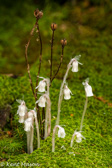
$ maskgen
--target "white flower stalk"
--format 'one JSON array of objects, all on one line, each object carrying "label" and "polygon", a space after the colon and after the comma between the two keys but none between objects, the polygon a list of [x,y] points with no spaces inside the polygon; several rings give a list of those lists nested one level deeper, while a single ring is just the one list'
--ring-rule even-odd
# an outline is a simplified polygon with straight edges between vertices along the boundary
[{"label": "white flower stalk", "polygon": [[67,86],[66,84],[64,87],[64,98],[65,100],[69,100],[71,97],[72,92],[70,90]]},{"label": "white flower stalk", "polygon": [[46,96],[47,100],[46,112],[45,119],[45,137],[43,138],[47,138],[50,134],[51,130],[51,102],[49,96],[48,95]]},{"label": "white flower stalk", "polygon": [[58,137],[64,138],[66,134],[64,128],[63,128],[58,125],[56,125],[53,130],[52,141],[52,152],[56,151],[55,150],[55,139],[56,129],[59,128],[58,133]]},{"label": "white flower stalk", "polygon": [[78,64],[82,65],[82,63],[78,62],[78,61],[81,56],[80,54],[79,56],[77,56],[73,59],[72,66],[72,72],[78,72]]},{"label": "white flower stalk", "polygon": [[51,131],[51,103],[49,95],[51,93],[49,93],[50,79],[48,78],[44,78],[45,81],[47,85],[47,90],[45,94],[44,93],[44,97],[46,101],[46,108],[45,121],[45,133],[44,137],[46,140],[47,137],[47,135],[48,137]]},{"label": "white flower stalk", "polygon": [[40,148],[40,140],[39,127],[37,116],[36,111],[34,110],[32,110],[34,115],[36,128],[37,132],[37,148]]},{"label": "white flower stalk", "polygon": [[35,88],[37,89],[38,87],[38,91],[41,92],[45,92],[46,90],[45,91],[46,83],[46,82],[43,78],[43,80],[39,82],[39,85]]},{"label": "white flower stalk", "polygon": [[38,106],[43,107],[47,106],[46,107],[46,111],[45,120],[45,133],[44,138],[47,138],[47,135],[48,137],[51,131],[51,102],[49,97],[49,93],[50,79],[48,78],[38,77],[44,79],[41,81],[40,82],[38,86],[37,85],[36,90],[38,87],[38,91],[43,92],[45,91],[45,87],[47,86],[47,90],[46,90],[45,94],[44,94],[40,97],[38,101],[35,102],[38,103]]},{"label": "white flower stalk", "polygon": [[30,154],[30,135],[31,135],[30,131],[25,133],[27,134],[27,153]]},{"label": "white flower stalk", "polygon": [[76,137],[76,142],[79,143],[82,141],[82,137],[84,140],[85,138],[80,132],[79,130],[79,132],[75,131],[72,137],[70,146],[72,147],[73,145],[74,137]]},{"label": "white flower stalk", "polygon": [[27,151],[29,154],[33,152],[33,144],[34,130],[34,125],[33,127],[34,123],[34,119],[35,119],[35,123],[37,132],[37,148],[41,147],[40,146],[40,139],[39,130],[38,121],[36,115],[37,117],[36,112],[35,110],[31,110],[27,113],[27,117],[28,117],[25,121],[25,128],[24,129],[27,133]]},{"label": "white flower stalk", "polygon": [[88,97],[89,97],[93,96],[92,89],[90,85],[88,84],[89,80],[89,79],[88,77],[85,81],[85,82],[82,83],[84,86],[85,87],[86,99],[83,112],[80,126],[80,131],[82,131],[83,123],[84,117],[87,109]]},{"label": "white flower stalk", "polygon": [[73,64],[74,60],[78,60],[80,56],[81,55],[74,57],[76,58],[71,59],[71,60],[68,65],[67,68],[66,72],[64,76],[62,84],[61,84],[59,97],[58,104],[58,111],[57,116],[56,125],[59,125],[60,116],[61,106],[62,101],[63,97],[63,89],[66,82],[66,81],[68,74],[69,71],[72,66],[72,62]]},{"label": "white flower stalk", "polygon": [[92,87],[88,84],[89,80],[89,78],[88,78],[84,81],[86,82],[81,83],[83,84],[85,88],[86,96],[89,97],[93,96]]},{"label": "white flower stalk", "polygon": [[31,117],[29,118],[27,118],[24,123],[25,125],[24,129],[27,133],[27,150],[28,154],[29,154],[33,152],[33,118]]},{"label": "white flower stalk", "polygon": [[34,127],[32,125],[30,132],[30,144],[29,149],[31,154],[33,151],[33,143],[34,131]]},{"label": "white flower stalk", "polygon": [[46,105],[45,106],[46,102],[46,99],[45,94],[43,95],[39,98],[40,99],[35,102],[39,104],[37,105],[40,107],[45,107]]}]

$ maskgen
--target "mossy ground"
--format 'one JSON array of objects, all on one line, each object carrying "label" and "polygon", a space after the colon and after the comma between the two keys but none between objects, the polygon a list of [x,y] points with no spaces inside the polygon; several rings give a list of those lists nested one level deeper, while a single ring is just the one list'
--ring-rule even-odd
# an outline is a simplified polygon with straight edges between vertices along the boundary
[{"label": "mossy ground", "polygon": [[[36,167],[49,168],[72,168],[101,167],[105,168],[112,167],[111,159],[112,155],[112,126],[111,122],[112,116],[112,71],[111,64],[112,56],[111,54],[112,50],[111,43],[112,37],[111,33],[112,27],[111,21],[112,17],[111,13],[112,9],[112,3],[100,6],[90,6],[87,2],[71,6],[70,4],[66,4],[62,7],[57,6],[55,12],[52,6],[48,6],[43,10],[44,14],[43,18],[40,21],[40,28],[43,40],[43,59],[42,63],[41,76],[48,77],[49,75],[49,66],[48,61],[50,58],[50,45],[49,41],[51,36],[50,23],[55,22],[58,24],[58,28],[55,32],[54,54],[53,65],[54,73],[59,62],[61,51],[60,39],[67,38],[68,44],[65,48],[63,64],[57,77],[52,83],[52,87],[50,91],[52,104],[52,130],[55,124],[57,113],[57,106],[60,86],[62,81],[63,76],[65,73],[67,65],[72,57],[76,55],[81,54],[80,62],[82,62],[84,66],[79,66],[79,73],[74,73],[70,71],[67,79],[68,85],[74,95],[72,97],[69,101],[63,101],[62,104],[60,125],[64,127],[66,132],[66,136],[63,140],[56,136],[56,144],[55,153],[51,153],[52,145],[52,134],[45,140],[41,140],[41,145],[40,149],[36,150],[36,137],[34,141],[34,152],[29,155],[26,152],[26,134],[23,129],[23,125],[18,123],[17,109],[18,105],[15,99],[22,99],[24,94],[24,99],[28,108],[30,109],[34,108],[35,103],[32,94],[29,83],[28,75],[26,74],[23,76],[15,79],[1,75],[0,78],[0,86],[1,90],[0,95],[0,106],[3,107],[7,104],[11,104],[12,108],[11,113],[11,118],[1,134],[0,141],[0,148],[1,164],[3,163],[6,168],[8,163],[20,163],[19,167],[33,167],[35,166],[25,166],[26,163],[39,163]],[[26,42],[32,25],[35,21],[32,15],[30,15],[29,19],[24,16],[24,20],[19,18],[18,19],[18,25],[21,27],[25,27],[19,32],[22,36],[16,34],[16,27],[14,30],[13,39],[18,39],[18,44],[11,42],[10,46],[14,45],[12,51],[18,54],[14,60],[16,65],[20,64],[19,68],[24,68],[22,71],[17,68],[17,73],[21,73],[25,72],[24,54],[22,49]],[[85,92],[82,83],[88,76],[90,79],[90,84],[93,89],[94,97],[89,98],[88,106],[84,121],[84,125],[82,134],[86,139],[79,144],[74,143],[73,148],[70,148],[70,142],[72,135],[76,129],[79,130],[85,99]],[[39,45],[35,40],[36,34],[32,40],[32,44],[29,49],[29,54],[30,62],[33,63],[31,70],[33,81],[35,83],[38,67],[36,59],[38,55]],[[35,8],[32,4],[32,7],[26,6],[28,13],[32,13]],[[19,47],[18,49],[14,51],[15,45]],[[13,53],[8,56],[12,58]],[[60,147],[65,146],[65,150]],[[6,37],[8,40],[10,37]],[[74,152],[75,156],[71,152]],[[14,167],[13,165],[9,167]]]}]

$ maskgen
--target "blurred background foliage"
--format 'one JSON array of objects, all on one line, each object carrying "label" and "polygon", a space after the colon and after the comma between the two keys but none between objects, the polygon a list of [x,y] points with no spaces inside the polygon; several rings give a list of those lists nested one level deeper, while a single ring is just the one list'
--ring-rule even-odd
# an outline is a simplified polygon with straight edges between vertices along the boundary
[{"label": "blurred background foliage", "polygon": [[[80,39],[80,36],[83,36],[83,40],[85,36],[85,38],[99,36],[99,31],[106,34],[111,33],[112,27],[111,21],[112,19],[111,13],[112,11],[112,4],[110,0],[83,0],[85,1],[77,0],[73,0],[69,1],[65,0],[58,0],[54,1],[50,0],[19,0],[11,1],[5,0],[0,2],[0,60],[0,73],[4,74],[5,73],[24,74],[22,73],[26,72],[24,57],[24,53],[25,45],[28,39],[30,31],[34,24],[35,23],[35,19],[33,15],[33,11],[38,7],[40,10],[44,10],[44,15],[40,22],[40,26],[42,37],[43,43],[44,43],[43,47],[45,52],[48,52],[47,47],[48,49],[51,34],[50,25],[53,21],[54,22],[58,23],[59,28],[57,32],[56,40],[59,42],[62,37],[62,32],[64,37],[68,39],[68,45],[71,45],[73,43],[77,44]],[[30,54],[29,60],[31,64],[34,63],[38,55],[39,45],[33,41],[33,45],[32,43],[29,50],[29,56]],[[86,47],[91,44],[86,41],[82,41]],[[106,51],[105,45],[102,52]],[[94,44],[97,46],[97,42]]]}]

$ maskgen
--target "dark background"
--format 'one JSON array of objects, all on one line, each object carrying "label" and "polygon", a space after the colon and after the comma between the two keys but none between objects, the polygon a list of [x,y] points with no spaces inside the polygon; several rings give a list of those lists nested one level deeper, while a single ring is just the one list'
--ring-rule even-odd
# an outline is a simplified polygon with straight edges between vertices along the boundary
[{"label": "dark background", "polygon": [[[103,30],[111,29],[111,22],[108,18],[111,13],[112,4],[110,0],[87,0],[83,1],[79,0],[69,0],[71,1],[59,0],[54,1],[46,0],[18,0],[13,1],[15,0],[10,1],[8,0],[3,0],[5,1],[0,1],[0,73],[3,74],[7,74],[11,73],[18,74],[22,74],[26,71],[24,67],[25,66],[24,55],[24,47],[28,39],[30,31],[33,26],[35,22],[35,19],[33,15],[33,11],[37,8],[44,11],[44,16],[41,23],[40,22],[41,26],[42,24],[41,33],[43,37],[44,35],[43,40],[46,44],[47,42],[45,49],[46,49],[48,42],[48,37],[50,40],[50,23],[55,22],[55,21],[59,23],[59,26],[63,21],[65,25],[65,28],[68,21],[75,27],[79,24],[82,25],[86,25],[91,26],[95,28],[99,28],[101,32]],[[30,50],[32,55],[29,59],[30,63],[33,64],[35,59],[36,59],[36,55],[31,51],[37,51],[38,53],[38,47],[33,44]],[[93,10],[93,14],[89,14],[94,18],[91,21],[90,17],[88,20],[88,10]],[[70,35],[66,37],[71,41]],[[104,23],[106,18],[108,23]],[[59,14],[59,18],[58,16],[56,12],[56,10]],[[60,36],[62,32],[60,30],[60,34],[57,35]],[[85,18],[86,22],[82,23]],[[97,9],[95,12],[95,8]],[[98,12],[98,8],[100,9]],[[47,33],[47,29],[48,27],[48,31]],[[102,19],[102,21],[99,20]],[[49,23],[49,28],[48,26]],[[74,29],[73,27],[72,30]],[[83,18],[84,15],[84,19]]]}]

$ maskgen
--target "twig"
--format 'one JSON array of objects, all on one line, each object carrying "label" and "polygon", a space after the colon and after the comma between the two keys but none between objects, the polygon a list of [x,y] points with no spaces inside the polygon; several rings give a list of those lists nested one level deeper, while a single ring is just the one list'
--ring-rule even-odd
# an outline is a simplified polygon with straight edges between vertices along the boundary
[{"label": "twig", "polygon": [[[37,26],[36,24],[37,28],[39,37],[40,45],[40,49],[39,62],[39,66],[38,73],[36,81],[36,86],[38,85],[38,81],[41,67],[42,55],[42,42],[39,28],[38,19],[37,22]],[[38,119],[41,125],[41,118],[39,109],[38,104],[36,105],[37,111]],[[36,88],[36,94],[35,92],[36,102],[37,100],[37,90],[39,89]]]},{"label": "twig", "polygon": [[[38,81],[41,67],[42,55],[42,42],[40,33],[38,21],[37,24],[37,28],[39,36],[40,46],[40,50],[39,63],[38,76],[37,74],[36,87],[38,85]],[[37,98],[37,88],[36,90],[36,100]]]},{"label": "twig", "polygon": [[33,95],[34,95],[36,101],[36,98],[34,90],[32,81],[30,71],[30,67],[28,61],[28,55],[27,51],[28,53],[28,48],[32,37],[35,29],[36,27],[37,22],[32,29],[30,34],[30,38],[29,38],[28,42],[25,47],[25,57],[27,66],[28,76],[29,74],[30,83]]},{"label": "twig", "polygon": [[52,30],[52,34],[51,47],[51,55],[50,68],[50,82],[52,79],[52,65],[53,53],[53,47],[54,35],[54,30]]},{"label": "twig", "polygon": [[52,82],[56,77],[59,71],[63,60],[64,50],[64,46],[62,46],[62,52],[61,56],[60,63],[56,72],[51,81],[51,84]]},{"label": "twig", "polygon": [[63,59],[64,49],[65,45],[67,45],[67,40],[65,39],[63,40],[61,40],[62,48],[62,52],[61,56],[60,63],[56,72],[53,78],[52,77],[51,84],[52,82],[55,78],[58,73],[62,63]]}]

